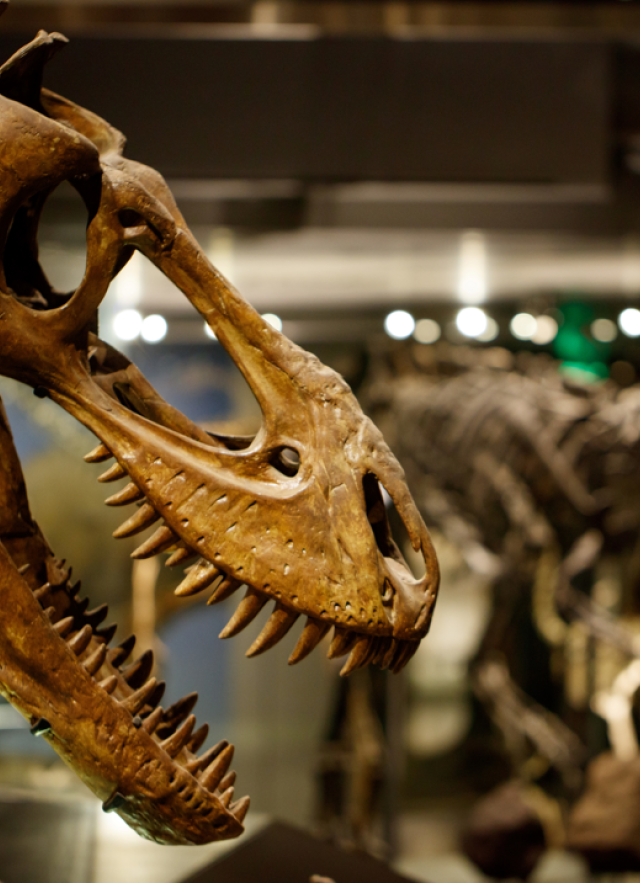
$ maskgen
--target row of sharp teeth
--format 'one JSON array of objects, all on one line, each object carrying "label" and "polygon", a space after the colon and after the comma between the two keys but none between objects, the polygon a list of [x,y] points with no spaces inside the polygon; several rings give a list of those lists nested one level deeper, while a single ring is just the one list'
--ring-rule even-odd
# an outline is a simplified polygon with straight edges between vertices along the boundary
[{"label": "row of sharp teeth", "polygon": [[[171,758],[196,779],[200,786],[216,795],[226,809],[242,824],[251,802],[248,795],[232,803],[236,773],[229,771],[235,747],[223,740],[200,756],[196,754],[207,738],[209,728],[206,723],[196,730],[196,716],[191,713],[197,701],[197,692],[184,697],[165,710],[159,704],[165,689],[165,684],[150,676],[154,663],[153,651],[148,650],[126,668],[120,668],[132,652],[135,642],[133,635],[114,648],[109,649],[108,645],[117,627],[96,628],[108,614],[107,604],[85,613],[88,601],[76,602],[75,615],[59,617],[55,606],[47,606],[51,592],[62,588],[68,598],[75,599],[81,584],[70,586],[71,571],[62,587],[47,584],[33,591],[56,633],[64,640],[87,672],[108,695],[113,694],[121,682],[115,673],[100,679],[101,669],[105,663],[114,668],[133,692],[124,698],[114,700],[132,715],[134,726],[147,732]],[[47,722],[40,720],[31,728],[34,734],[41,735],[49,728]],[[90,647],[93,638],[99,641],[97,649]],[[19,572],[24,573],[29,565],[25,565]],[[79,619],[85,624],[78,628]]]},{"label": "row of sharp teeth", "polygon": [[[333,659],[350,654],[340,673],[343,677],[371,663],[397,673],[405,666],[417,649],[419,642],[398,640],[390,637],[367,636],[336,625],[327,658]],[[175,594],[182,597],[195,595],[214,585],[214,590],[207,603],[211,605],[224,601],[239,589],[244,583],[204,559],[186,569],[185,577],[175,590]],[[110,507],[141,503],[134,514],[125,521],[112,535],[116,538],[127,538],[138,534],[162,518],[133,482],[105,500]],[[165,564],[171,568],[190,560],[197,554],[185,544],[168,525],[163,524],[131,554],[133,559],[145,559],[172,550]],[[246,657],[254,657],[272,648],[285,636],[300,615],[277,601],[275,608],[263,629],[246,653]],[[252,622],[271,598],[250,585],[229,622],[220,634],[220,638],[229,638],[238,634]],[[300,662],[314,650],[331,628],[331,624],[309,616],[299,639],[289,659],[290,666]],[[117,462],[98,478],[99,482],[107,483],[127,477],[127,471]],[[83,458],[89,463],[99,463],[111,459],[113,455],[105,445],[101,444]]]}]

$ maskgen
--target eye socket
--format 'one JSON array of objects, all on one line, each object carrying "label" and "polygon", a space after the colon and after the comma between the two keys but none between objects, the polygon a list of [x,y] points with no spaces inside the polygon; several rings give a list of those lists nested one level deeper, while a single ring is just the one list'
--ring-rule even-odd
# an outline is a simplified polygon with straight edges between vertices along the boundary
[{"label": "eye socket", "polygon": [[142,226],[146,224],[145,220],[139,213],[132,209],[123,209],[118,212],[118,218],[119,222],[123,228],[132,228]]},{"label": "eye socket", "polygon": [[274,451],[270,460],[271,465],[285,476],[292,477],[298,473],[301,464],[299,454],[295,449],[284,446]]}]

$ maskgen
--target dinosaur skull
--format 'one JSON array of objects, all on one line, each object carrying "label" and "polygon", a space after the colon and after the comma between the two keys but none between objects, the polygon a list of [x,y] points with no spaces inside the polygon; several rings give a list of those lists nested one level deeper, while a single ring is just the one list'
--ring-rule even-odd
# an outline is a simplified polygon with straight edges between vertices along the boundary
[{"label": "dinosaur skull", "polygon": [[[182,596],[210,589],[209,604],[221,601],[243,586],[247,589],[222,637],[236,635],[273,599],[275,609],[247,655],[257,655],[280,641],[301,614],[308,618],[289,662],[301,661],[334,625],[329,656],[349,655],[343,674],[372,662],[400,671],[428,630],[438,585],[438,568],[427,530],[406,487],[403,472],[374,425],[364,416],[345,381],[266,323],[212,266],[191,235],[160,174],[123,157],[124,138],[99,117],[40,87],[44,63],[66,41],[43,32],[0,69],[0,239],[4,244],[0,273],[0,373],[33,386],[38,395],[47,395],[94,432],[101,444],[86,458],[90,461],[116,460],[100,480],[130,479],[126,487],[107,500],[110,505],[138,505],[115,536],[131,536],[158,521],[157,531],[134,552],[134,558],[148,557],[171,549],[170,566],[200,556],[175,592]],[[109,285],[137,249],[176,284],[202,315],[248,381],[264,414],[261,429],[252,440],[209,435],[162,400],[132,363],[97,337],[97,311]],[[37,260],[37,225],[46,197],[60,182],[69,181],[83,197],[88,212],[86,273],[77,290],[66,296],[52,290]],[[387,519],[381,488],[388,491],[414,548],[424,559],[425,575],[415,579],[394,543]]]}]

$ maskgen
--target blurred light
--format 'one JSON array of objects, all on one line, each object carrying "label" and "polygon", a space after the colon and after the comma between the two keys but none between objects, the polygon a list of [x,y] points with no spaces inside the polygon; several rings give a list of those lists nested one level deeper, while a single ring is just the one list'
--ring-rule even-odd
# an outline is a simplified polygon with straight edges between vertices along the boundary
[{"label": "blurred light", "polygon": [[441,337],[441,330],[438,323],[431,319],[426,318],[418,320],[415,325],[415,329],[413,333],[415,339],[419,342],[425,344],[430,344],[435,342]]},{"label": "blurred light", "polygon": [[594,339],[603,343],[608,343],[613,341],[617,337],[618,331],[615,323],[608,319],[600,318],[602,319],[596,319],[590,326],[591,333]]},{"label": "blurred light", "polygon": [[491,317],[487,316],[487,326],[485,331],[481,334],[477,336],[477,340],[481,342],[489,342],[494,340],[499,335],[499,324]]},{"label": "blurred light", "polygon": [[547,315],[539,315],[536,320],[536,327],[531,339],[535,343],[539,345],[545,345],[554,340],[558,332],[558,324],[555,319]]},{"label": "blurred light", "polygon": [[266,313],[261,316],[265,321],[278,331],[282,331],[282,320],[278,315],[270,313]]},{"label": "blurred light", "polygon": [[488,317],[482,309],[475,307],[467,307],[460,310],[456,317],[456,325],[459,331],[467,337],[473,338],[477,338],[487,330],[488,326]]},{"label": "blurred light", "polygon": [[640,311],[635,308],[627,308],[621,312],[618,318],[618,323],[623,333],[630,337],[636,337],[640,336]]},{"label": "blurred light", "polygon": [[134,307],[139,304],[141,299],[143,286],[142,282],[143,260],[142,256],[136,251],[114,280],[115,300],[120,306],[129,307]]},{"label": "blurred light", "polygon": [[125,341],[131,341],[137,338],[140,334],[143,322],[142,316],[137,310],[131,309],[127,309],[116,314],[113,320],[113,329],[117,337]]},{"label": "blurred light", "polygon": [[211,339],[213,340],[217,340],[217,337],[215,333],[212,329],[208,324],[209,323],[205,322],[204,325],[205,334]]},{"label": "blurred light", "polygon": [[384,327],[387,334],[393,338],[399,340],[408,338],[413,333],[416,326],[415,321],[412,315],[406,311],[402,310],[397,310],[388,314],[384,321]]},{"label": "blurred light", "polygon": [[481,303],[486,299],[487,289],[486,248],[484,236],[477,231],[466,231],[461,238],[458,262],[457,295],[459,300],[464,303],[473,304]]},{"label": "blurred light", "polygon": [[235,243],[233,231],[225,227],[218,227],[213,229],[209,242],[209,246],[207,250],[207,255],[216,269],[232,283],[236,281],[236,272]]},{"label": "blurred light", "polygon": [[533,315],[526,313],[517,313],[512,319],[510,323],[510,329],[513,336],[521,340],[531,340],[536,331],[537,327],[537,320]]},{"label": "blurred light", "polygon": [[148,316],[143,320],[141,328],[141,336],[146,342],[155,343],[161,341],[167,335],[168,326],[164,317],[158,314],[153,314]]}]

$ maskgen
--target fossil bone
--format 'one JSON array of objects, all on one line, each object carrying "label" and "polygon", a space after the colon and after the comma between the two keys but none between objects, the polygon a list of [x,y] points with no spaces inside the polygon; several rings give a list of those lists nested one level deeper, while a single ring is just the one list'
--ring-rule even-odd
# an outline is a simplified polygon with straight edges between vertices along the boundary
[{"label": "fossil bone", "polygon": [[[139,559],[173,549],[169,565],[200,556],[175,593],[184,596],[213,589],[208,603],[218,603],[246,584],[248,592],[223,635],[235,634],[271,600],[276,606],[247,655],[261,654],[283,638],[301,614],[307,622],[289,662],[300,662],[334,625],[330,656],[350,654],[343,673],[375,661],[397,672],[406,664],[429,627],[438,584],[438,567],[427,531],[407,488],[403,471],[341,377],[268,325],[211,265],[190,233],[160,174],[123,156],[124,137],[96,115],[41,87],[44,64],[67,42],[61,35],[41,33],[0,68],[0,236],[4,244],[0,273],[0,374],[32,386],[38,396],[51,398],[96,434],[100,444],[84,458],[91,463],[111,463],[98,480],[107,483],[126,477],[128,485],[108,498],[109,505],[138,507],[114,534],[129,537],[157,522],[157,531],[133,553]],[[0,423],[0,524],[0,587],[3,594],[0,689],[104,801],[142,834],[163,842],[200,842],[238,835],[248,806],[246,799],[233,803],[228,773],[232,746],[206,753],[204,767],[193,755],[205,739],[185,709],[179,714],[158,708],[163,688],[151,676],[148,657],[120,672],[131,645],[107,650],[114,629],[99,627],[104,611],[87,612],[73,594],[67,572],[56,562],[29,514],[23,480],[5,419]],[[137,249],[173,281],[208,323],[247,379],[264,413],[261,431],[250,441],[209,435],[161,399],[131,361],[98,338],[97,311],[109,285]],[[53,291],[38,262],[37,227],[43,205],[54,188],[66,180],[81,194],[88,212],[86,273],[77,290],[67,295]],[[425,568],[424,576],[414,578],[394,542],[385,513],[381,487],[388,493]]]}]

